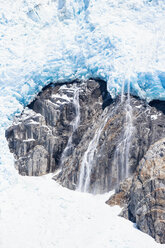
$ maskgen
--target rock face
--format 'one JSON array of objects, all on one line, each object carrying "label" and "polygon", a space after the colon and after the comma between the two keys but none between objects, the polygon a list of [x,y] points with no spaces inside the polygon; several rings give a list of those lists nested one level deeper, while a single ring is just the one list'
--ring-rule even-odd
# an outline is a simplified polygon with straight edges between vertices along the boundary
[{"label": "rock face", "polygon": [[14,153],[15,161],[15,165],[21,175],[38,176],[52,172],[56,172],[54,179],[64,186],[74,190],[76,189],[96,193],[103,193],[115,188],[118,192],[106,202],[111,205],[119,204],[124,208],[121,215],[135,222],[140,229],[155,238],[158,242],[165,243],[165,126],[164,103],[155,101],[149,105],[143,101],[135,97],[125,96],[123,100],[119,98],[113,101],[110,97],[106,89],[106,82],[99,80],[91,80],[84,81],[76,81],[64,84],[51,84],[43,89],[29,106],[27,106],[20,116],[15,117],[13,125],[6,131],[6,135],[9,145],[10,151]]},{"label": "rock face", "polygon": [[[60,168],[60,172],[53,178],[59,181],[62,185],[71,189],[99,193],[106,192],[116,187],[120,181],[126,177],[126,165],[129,160],[128,173],[132,175],[140,161],[151,145],[161,138],[165,137],[165,117],[163,113],[155,108],[148,105],[144,102],[134,97],[130,98],[132,116],[131,121],[133,127],[131,131],[127,130],[128,122],[126,117],[127,107],[127,97],[122,101],[119,99],[112,101],[106,89],[106,82],[99,80],[89,80],[84,82],[75,81],[71,83],[60,85],[56,85],[52,84],[45,88],[36,98],[24,111],[20,116],[16,117],[13,125],[6,131],[6,135],[11,152],[13,152],[16,160],[15,164],[21,175],[26,175],[35,176],[53,172]],[[125,145],[126,135],[129,136],[129,152],[127,158],[124,154],[127,148]]]},{"label": "rock face", "polygon": [[164,138],[151,145],[144,157],[140,162],[134,175],[133,179],[125,180],[120,186],[119,192],[110,198],[107,204],[112,205],[118,204],[124,208],[121,214],[121,216],[128,218],[132,221],[136,222],[138,228],[142,231],[152,236],[156,241],[161,243],[165,243],[165,138]]},{"label": "rock face", "polygon": [[[16,117],[13,125],[6,131],[6,135],[9,145],[10,151],[13,152],[16,160],[15,163],[16,167],[21,175],[37,176],[52,172],[59,168],[62,162],[61,159],[63,154],[63,159],[72,154],[72,150],[78,145],[88,126],[94,125],[95,119],[98,119],[103,110],[101,109],[107,104],[109,100],[105,82],[91,80],[84,83],[77,81],[66,84],[54,85],[52,84],[44,88],[43,90],[36,98],[23,112],[20,116]],[[72,143],[70,147],[67,146],[69,142]],[[65,157],[63,153],[65,150]],[[72,137],[71,141],[68,140]]]},{"label": "rock face", "polygon": [[132,178],[126,178],[126,179],[120,183],[118,189],[117,189],[115,194],[111,196],[109,200],[106,203],[111,206],[119,205],[120,207],[125,208],[122,211],[122,213],[120,215],[126,218],[132,220],[130,221],[134,221],[134,219],[132,219],[128,216],[129,214],[128,207],[127,209],[128,200],[130,197],[130,190],[132,183]]},{"label": "rock face", "polygon": [[139,229],[147,233],[156,239],[159,243],[165,243],[165,139],[162,139],[152,145],[149,149],[144,157],[141,161],[137,169],[137,171],[133,179],[130,192],[130,197],[129,202],[128,209],[131,214],[135,219],[136,222]]}]

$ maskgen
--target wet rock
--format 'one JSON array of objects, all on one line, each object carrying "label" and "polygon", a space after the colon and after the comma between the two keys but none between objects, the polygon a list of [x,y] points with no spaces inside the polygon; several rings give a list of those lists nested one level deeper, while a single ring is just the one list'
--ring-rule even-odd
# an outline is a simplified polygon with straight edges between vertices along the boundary
[{"label": "wet rock", "polygon": [[[89,150],[87,157],[88,163],[92,163],[92,167],[90,177],[90,184],[87,191],[95,193],[102,193],[115,188],[120,180],[121,179],[119,175],[115,158],[115,154],[116,148],[122,139],[126,123],[125,116],[125,105],[118,99],[105,108],[97,118],[92,117],[94,121],[92,125],[93,126],[85,124],[86,131],[82,137],[80,142],[73,151],[73,154],[64,161],[61,173],[56,178],[62,185],[72,189],[77,189],[79,183],[81,170],[84,159],[85,153]],[[129,155],[129,173],[131,176],[134,172],[141,159],[147,151],[150,145],[161,138],[165,136],[165,117],[162,113],[151,107],[141,100],[131,97],[131,103],[133,110],[133,120],[134,132],[131,138],[131,143]],[[94,150],[95,150],[93,155],[91,151],[92,147],[89,149],[91,140],[95,141],[92,144]],[[95,139],[95,135],[99,133],[99,137]],[[79,132],[79,128],[77,129],[77,136]],[[83,192],[87,190],[82,187]],[[88,173],[85,171],[84,176]],[[101,125],[102,125],[102,129],[100,130]],[[91,162],[91,156],[93,157]],[[83,183],[85,184],[85,179]]]},{"label": "wet rock", "polygon": [[[83,82],[75,81],[71,83],[57,85],[51,84],[43,89],[43,90],[29,106],[24,110],[20,116],[15,117],[15,120],[13,124],[6,132],[6,137],[8,141],[10,150],[14,155],[16,161],[15,164],[21,175],[27,175],[31,176],[42,175],[50,172],[54,172],[61,164],[61,157],[68,143],[69,137],[73,136],[72,141],[72,146],[70,152],[72,155],[72,150],[79,144],[88,126],[91,126],[94,121],[93,117],[97,118],[102,111],[102,103],[108,98],[108,93],[106,90],[106,83],[102,81],[87,80],[89,81]],[[80,104],[81,117],[80,124],[77,130],[73,130],[73,125],[77,114],[76,111],[76,104]],[[79,102],[75,104],[74,99],[75,93],[78,89],[79,93]],[[95,96],[95,92],[97,92],[97,97]]]},{"label": "wet rock", "polygon": [[6,136],[10,150],[14,154],[15,160],[15,165],[21,175],[38,176],[57,171],[59,169],[53,179],[57,180],[60,184],[73,190],[77,189],[94,193],[102,193],[113,189],[117,190],[116,194],[109,199],[107,203],[111,205],[117,204],[123,207],[121,215],[137,223],[138,228],[155,238],[158,242],[165,243],[165,150],[165,126],[164,103],[155,101],[149,105],[145,102],[135,97],[130,97],[130,104],[128,107],[128,98],[126,95],[122,102],[119,97],[113,101],[109,95],[106,88],[106,82],[99,80],[91,80],[84,81],[76,81],[64,84],[51,84],[43,89],[29,106],[27,106],[20,116],[15,117],[13,125],[6,130]]},{"label": "wet rock", "polygon": [[[11,152],[13,152],[16,160],[15,164],[21,175],[42,175],[50,172],[54,172],[60,168],[60,172],[53,178],[64,186],[74,190],[78,188],[81,190],[96,193],[101,193],[106,192],[117,187],[119,182],[126,177],[125,167],[127,163],[122,163],[123,157],[122,145],[120,146],[118,160],[115,159],[116,153],[116,148],[122,143],[127,125],[126,114],[126,108],[127,96],[121,103],[120,98],[112,101],[106,89],[106,82],[99,80],[88,80],[86,81],[76,81],[65,84],[52,84],[46,87],[24,111],[21,115],[16,118],[12,126],[6,131],[6,135]],[[137,166],[150,146],[161,138],[165,137],[165,117],[162,111],[157,110],[155,107],[150,106],[143,101],[135,97],[131,97],[133,131],[131,135],[128,157],[129,164],[128,168],[128,172],[131,176],[135,171]],[[84,163],[86,163],[83,170]]]}]

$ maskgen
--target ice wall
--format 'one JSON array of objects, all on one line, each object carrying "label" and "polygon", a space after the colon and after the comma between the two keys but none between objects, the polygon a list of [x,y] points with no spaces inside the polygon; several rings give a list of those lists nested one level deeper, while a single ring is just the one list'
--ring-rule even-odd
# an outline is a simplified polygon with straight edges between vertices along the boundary
[{"label": "ice wall", "polygon": [[1,0],[0,7],[0,53],[0,84],[2,89],[10,89],[10,93],[20,102],[26,104],[31,98],[43,85],[52,80],[56,81],[87,77],[100,77],[108,81],[108,89],[113,97],[120,93],[123,81],[131,80],[131,92],[149,100],[157,98],[161,99],[165,99],[165,33],[164,29],[165,23],[165,5],[164,1],[126,0],[72,0],[27,0],[7,1]]},{"label": "ice wall", "polygon": [[120,93],[124,81],[126,89],[128,81],[130,83],[131,93],[135,94],[149,101],[153,99],[165,99],[165,2],[160,0],[84,0],[7,0],[0,0],[0,110],[0,128],[1,142],[0,146],[1,154],[1,164],[8,164],[6,155],[7,148],[4,137],[4,131],[12,118],[13,114],[21,111],[23,105],[27,104],[42,87],[51,81],[63,81],[70,80],[77,78],[100,77],[108,82],[107,87],[113,98]]}]

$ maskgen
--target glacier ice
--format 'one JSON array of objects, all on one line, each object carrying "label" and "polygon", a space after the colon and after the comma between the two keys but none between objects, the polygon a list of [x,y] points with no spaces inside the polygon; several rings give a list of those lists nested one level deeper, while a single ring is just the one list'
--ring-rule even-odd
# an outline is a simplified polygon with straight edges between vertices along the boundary
[{"label": "glacier ice", "polygon": [[[150,101],[154,99],[165,99],[165,14],[165,0],[14,0],[0,0],[0,140],[0,223],[0,244],[1,248],[10,247],[59,247],[116,247],[145,247],[146,243],[151,247],[160,247],[151,238],[132,227],[132,223],[118,217],[119,209],[112,211],[103,203],[109,196],[91,196],[63,189],[52,180],[47,180],[50,176],[38,178],[24,178],[18,175],[13,164],[13,157],[10,153],[5,138],[5,130],[11,123],[14,115],[20,113],[24,106],[31,101],[40,90],[51,81],[64,81],[79,78],[99,77],[107,81],[107,86],[112,97],[116,97],[123,89],[127,91],[127,84],[131,86],[131,93]],[[103,221],[105,225],[100,225]]]},{"label": "glacier ice", "polygon": [[[52,81],[64,81],[79,78],[99,77],[107,81],[107,87],[113,98],[120,94],[122,89],[127,90],[127,85],[130,84],[132,94],[136,95],[149,101],[153,99],[161,99],[165,100],[165,26],[165,2],[161,0],[74,0],[17,0],[13,2],[12,0],[0,0],[0,7],[0,103],[1,113],[0,111],[1,154],[8,149],[7,148],[4,137],[4,130],[9,124],[16,113],[21,111],[23,107],[29,102],[42,87]],[[6,164],[6,155],[1,157],[1,163]]]}]

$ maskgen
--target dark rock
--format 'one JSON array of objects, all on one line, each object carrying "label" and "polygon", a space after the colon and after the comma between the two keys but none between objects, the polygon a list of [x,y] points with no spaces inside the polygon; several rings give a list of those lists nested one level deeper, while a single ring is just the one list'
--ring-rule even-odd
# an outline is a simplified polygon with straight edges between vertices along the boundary
[{"label": "dark rock", "polygon": [[[13,152],[16,160],[16,166],[18,169],[20,174],[33,176],[45,174],[49,172],[53,172],[60,166],[62,154],[66,147],[70,136],[73,136],[72,141],[74,149],[79,144],[86,129],[86,121],[90,126],[94,120],[92,120],[93,116],[99,116],[102,110],[102,105],[107,94],[105,82],[101,81],[88,80],[86,83],[76,81],[66,84],[51,84],[43,89],[32,103],[28,105],[28,106],[19,117],[15,118],[13,126],[6,130],[6,135],[9,145],[10,151]],[[79,101],[81,114],[80,117],[80,124],[77,129],[73,131],[73,123],[76,117],[76,107],[74,101],[74,94],[77,89],[79,92]],[[94,95],[97,91],[97,97]],[[40,152],[45,155],[41,156]]]},{"label": "dark rock", "polygon": [[99,80],[95,80],[91,79],[86,81],[76,81],[65,84],[51,84],[43,89],[34,100],[22,113],[19,117],[16,117],[12,126],[6,130],[6,137],[8,141],[10,150],[14,154],[15,160],[15,165],[21,175],[38,176],[55,171],[60,168],[59,173],[52,177],[64,186],[74,190],[78,188],[79,190],[97,193],[102,193],[110,190],[116,188],[117,192],[107,203],[111,205],[118,204],[124,207],[121,215],[135,222],[140,229],[154,237],[158,242],[165,243],[164,229],[165,217],[164,207],[165,189],[164,191],[165,175],[164,169],[165,163],[165,126],[164,103],[155,101],[149,105],[145,102],[135,97],[131,97],[125,96],[122,102],[119,97],[113,101],[106,89],[106,82]]},{"label": "dark rock", "polygon": [[[128,179],[121,184],[118,192],[110,198],[106,204],[113,205],[117,204],[124,208],[120,215],[136,223],[138,228],[142,231],[152,236],[156,241],[161,243],[165,243],[165,138],[158,141],[151,146],[150,147],[144,157],[140,162],[134,175],[133,180],[130,179],[129,184],[127,183]],[[128,189],[124,186],[128,185]]]},{"label": "dark rock", "polygon": [[149,149],[144,157],[141,161],[138,167],[131,186],[130,197],[128,206],[128,210],[132,213],[140,230],[147,233],[156,239],[156,241],[161,243],[165,243],[165,139],[162,139],[152,145]]},{"label": "dark rock", "polygon": [[165,101],[155,100],[154,100],[150,102],[149,105],[156,108],[158,110],[164,113],[162,114],[165,114]]},{"label": "dark rock", "polygon": [[[30,175],[35,176],[53,172],[60,167],[62,171],[55,177],[62,185],[74,190],[78,187],[84,156],[90,157],[90,162],[92,166],[88,188],[87,190],[91,192],[100,193],[108,191],[116,187],[118,183],[126,177],[126,173],[125,168],[119,168],[127,165],[122,162],[124,150],[123,149],[123,139],[125,132],[126,122],[127,100],[121,102],[119,98],[113,102],[106,89],[106,82],[92,79],[84,82],[76,81],[66,84],[51,84],[43,89],[36,98],[15,121],[13,125],[6,132],[6,136],[8,140],[10,149],[14,154],[16,161],[16,165],[21,175]],[[151,144],[165,136],[165,118],[162,112],[148,105],[143,101],[137,98],[131,97],[133,132],[131,136],[131,143],[128,156],[129,166],[129,174],[132,174]],[[118,160],[115,159],[116,153],[116,149],[120,143],[122,144],[119,150],[119,155]],[[84,178],[87,174],[87,167],[84,170]],[[78,90],[77,100],[75,94]],[[77,126],[74,125],[77,120]],[[86,180],[83,178],[82,183]]]}]

